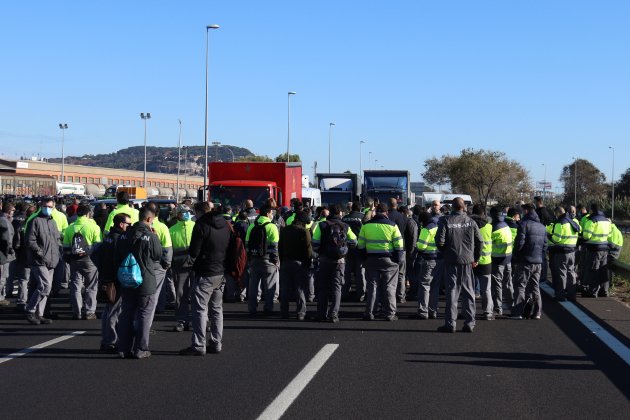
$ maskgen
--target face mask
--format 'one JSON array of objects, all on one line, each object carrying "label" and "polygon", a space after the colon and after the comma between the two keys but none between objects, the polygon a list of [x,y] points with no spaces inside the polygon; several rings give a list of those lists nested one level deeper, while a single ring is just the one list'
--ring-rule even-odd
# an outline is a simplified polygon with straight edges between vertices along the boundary
[{"label": "face mask", "polygon": [[41,212],[44,216],[49,217],[52,215],[52,208],[48,207],[42,207],[41,210]]},{"label": "face mask", "polygon": [[191,214],[187,212],[182,214],[182,220],[185,221],[190,221],[191,219]]}]

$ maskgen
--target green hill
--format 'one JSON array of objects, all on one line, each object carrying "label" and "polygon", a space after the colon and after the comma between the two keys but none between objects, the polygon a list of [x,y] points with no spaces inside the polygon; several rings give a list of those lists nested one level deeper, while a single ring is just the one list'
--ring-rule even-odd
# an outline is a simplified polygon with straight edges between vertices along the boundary
[{"label": "green hill", "polygon": [[[93,155],[89,154],[81,156],[65,156],[65,164],[73,164],[121,169],[143,170],[144,146],[133,146],[113,153]],[[147,146],[147,171],[165,173],[176,173],[177,169],[178,151],[176,147],[163,147]],[[181,149],[181,164],[182,172],[186,171],[191,175],[203,173],[204,151],[204,146],[188,146]],[[248,149],[236,146],[224,145],[218,147],[209,145],[208,150],[208,161],[232,161],[232,152],[235,160],[253,155]],[[61,158],[49,159],[50,162],[61,163]]]}]

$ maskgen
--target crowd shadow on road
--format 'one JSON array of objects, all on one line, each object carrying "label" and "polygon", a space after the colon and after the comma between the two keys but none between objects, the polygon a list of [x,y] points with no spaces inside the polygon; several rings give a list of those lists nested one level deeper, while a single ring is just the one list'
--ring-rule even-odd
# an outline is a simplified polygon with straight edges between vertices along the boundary
[{"label": "crowd shadow on road", "polygon": [[[430,357],[430,359],[415,359],[405,360],[409,363],[436,364],[446,364],[463,365],[485,367],[494,367],[512,369],[530,369],[539,370],[543,369],[562,370],[598,370],[594,363],[586,356],[551,355],[547,354],[514,352],[468,352],[446,353],[433,353],[416,352],[412,353],[405,353],[405,355],[413,356]],[[443,359],[448,357],[459,358],[468,358],[474,360],[453,360]],[[582,363],[564,363],[566,362],[584,362]]]}]

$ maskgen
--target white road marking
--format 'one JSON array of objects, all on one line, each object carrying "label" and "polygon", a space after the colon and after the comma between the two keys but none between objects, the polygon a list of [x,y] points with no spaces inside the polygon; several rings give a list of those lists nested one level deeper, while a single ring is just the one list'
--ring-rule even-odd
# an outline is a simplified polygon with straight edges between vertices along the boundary
[{"label": "white road marking", "polygon": [[336,344],[328,344],[323,347],[274,400],[263,412],[258,418],[258,420],[275,420],[280,418],[323,366],[340,345]]},{"label": "white road marking", "polygon": [[[626,364],[630,365],[630,349],[591,318],[575,304],[566,300],[565,302],[558,302],[581,323],[587,328],[601,341],[622,359]],[[555,295],[555,290],[547,283],[540,284],[540,289],[553,298]]]},{"label": "white road marking", "polygon": [[61,336],[57,338],[23,349],[19,351],[0,358],[0,364],[1,364],[30,353],[50,346],[67,340],[77,336],[85,333],[87,331],[75,331],[67,335]]}]

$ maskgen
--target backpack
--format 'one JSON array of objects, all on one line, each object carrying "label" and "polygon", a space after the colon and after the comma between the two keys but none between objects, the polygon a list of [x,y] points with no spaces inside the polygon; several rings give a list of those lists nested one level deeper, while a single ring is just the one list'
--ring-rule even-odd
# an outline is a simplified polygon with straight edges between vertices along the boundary
[{"label": "backpack", "polygon": [[77,233],[76,229],[72,237],[71,242],[71,248],[70,252],[73,258],[78,259],[87,256],[87,250],[89,246],[86,239],[82,234],[80,229]]},{"label": "backpack", "polygon": [[238,285],[241,286],[241,279],[247,268],[247,253],[245,249],[244,243],[240,236],[235,232],[231,225],[228,224],[232,232],[230,236],[230,240],[228,246],[225,264],[227,274],[228,274],[236,280]]},{"label": "backpack", "polygon": [[[347,226],[343,223],[328,221],[319,223],[322,230],[322,236],[323,254],[332,259],[337,260],[345,257],[348,253],[347,234]],[[324,225],[326,228],[322,229]]]},{"label": "backpack", "polygon": [[117,277],[123,288],[137,288],[141,285],[143,281],[141,272],[140,267],[135,257],[131,251],[127,256],[122,262],[119,268],[117,273]]},{"label": "backpack", "polygon": [[267,222],[260,225],[255,222],[250,234],[247,248],[249,253],[253,256],[259,257],[263,257],[267,252],[267,243],[266,226],[272,222]]}]

